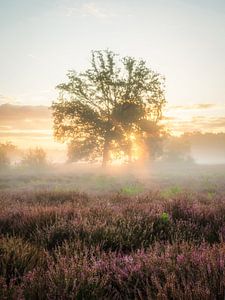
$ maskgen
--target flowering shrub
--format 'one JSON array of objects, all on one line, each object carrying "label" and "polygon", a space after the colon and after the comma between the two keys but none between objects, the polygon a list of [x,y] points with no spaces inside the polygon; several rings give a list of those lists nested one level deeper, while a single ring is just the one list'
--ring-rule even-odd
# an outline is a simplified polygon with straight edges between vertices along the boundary
[{"label": "flowering shrub", "polygon": [[187,299],[225,299],[225,200],[222,196],[205,201],[197,194],[190,196],[186,193],[180,193],[171,199],[166,199],[155,193],[151,193],[132,198],[122,195],[105,195],[97,197],[71,192],[46,192],[46,200],[43,192],[28,192],[21,194],[0,194],[0,201],[2,208],[0,212],[0,299]]}]

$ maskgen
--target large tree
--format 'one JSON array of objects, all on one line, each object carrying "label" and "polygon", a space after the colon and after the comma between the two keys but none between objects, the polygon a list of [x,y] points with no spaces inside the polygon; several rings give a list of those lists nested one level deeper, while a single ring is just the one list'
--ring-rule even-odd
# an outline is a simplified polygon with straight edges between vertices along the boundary
[{"label": "large tree", "polygon": [[164,80],[161,75],[148,68],[144,60],[137,60],[131,57],[127,57],[121,58],[117,55],[109,50],[92,52],[91,65],[87,70],[81,73],[74,71],[69,71],[67,75],[68,81],[57,86],[59,93],[59,97],[52,105],[54,124],[54,135],[56,139],[62,142],[69,141],[69,158],[72,160],[91,160],[102,157],[102,162],[104,166],[110,159],[110,155],[126,156],[132,161],[132,148],[134,143],[141,142],[160,131],[158,123],[162,115],[162,109],[165,104],[164,89]]}]

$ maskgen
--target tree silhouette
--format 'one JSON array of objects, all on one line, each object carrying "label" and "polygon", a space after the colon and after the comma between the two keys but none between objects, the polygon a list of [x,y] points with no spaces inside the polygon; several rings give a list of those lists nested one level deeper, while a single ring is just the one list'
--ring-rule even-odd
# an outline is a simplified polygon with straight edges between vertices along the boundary
[{"label": "tree silhouette", "polygon": [[54,125],[54,136],[59,141],[69,143],[68,153],[71,160],[92,160],[102,157],[103,167],[110,159],[110,153],[116,156],[128,156],[132,161],[132,144],[136,141],[133,141],[143,139],[158,130],[158,123],[162,114],[162,109],[165,103],[164,92],[164,80],[161,75],[148,68],[143,60],[136,60],[131,57],[127,57],[121,58],[113,52],[108,50],[102,51],[92,51],[91,67],[84,72],[78,73],[74,71],[70,71],[67,75],[68,81],[57,86],[59,93],[59,97],[52,105]]}]

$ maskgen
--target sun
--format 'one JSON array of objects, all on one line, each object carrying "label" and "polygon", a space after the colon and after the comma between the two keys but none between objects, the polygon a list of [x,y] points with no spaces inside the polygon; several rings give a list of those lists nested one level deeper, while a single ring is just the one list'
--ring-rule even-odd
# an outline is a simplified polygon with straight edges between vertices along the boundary
[{"label": "sun", "polygon": [[122,165],[125,163],[131,162],[135,162],[141,160],[142,157],[144,152],[144,148],[142,144],[138,138],[134,133],[131,133],[131,134],[127,136],[127,141],[128,139],[131,145],[130,155],[129,155],[123,151],[115,152],[111,151],[110,154],[110,160],[112,165]]}]

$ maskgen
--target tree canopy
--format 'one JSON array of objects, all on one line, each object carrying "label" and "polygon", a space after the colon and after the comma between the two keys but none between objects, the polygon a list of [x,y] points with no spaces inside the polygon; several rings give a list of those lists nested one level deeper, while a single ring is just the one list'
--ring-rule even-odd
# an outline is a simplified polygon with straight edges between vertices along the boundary
[{"label": "tree canopy", "polygon": [[134,157],[135,148],[137,144],[142,145],[152,136],[158,135],[160,131],[160,127],[158,123],[162,116],[162,110],[165,104],[164,87],[164,79],[161,75],[149,68],[144,60],[137,60],[131,57],[125,57],[121,58],[116,54],[108,50],[102,51],[93,51],[91,58],[91,66],[86,71],[79,73],[73,70],[68,72],[67,77],[67,82],[58,85],[59,97],[52,105],[54,125],[54,135],[57,140],[63,142],[68,142],[68,150],[69,158],[74,161],[79,160],[93,160],[101,158],[104,165],[113,158],[122,156],[132,160]]}]

